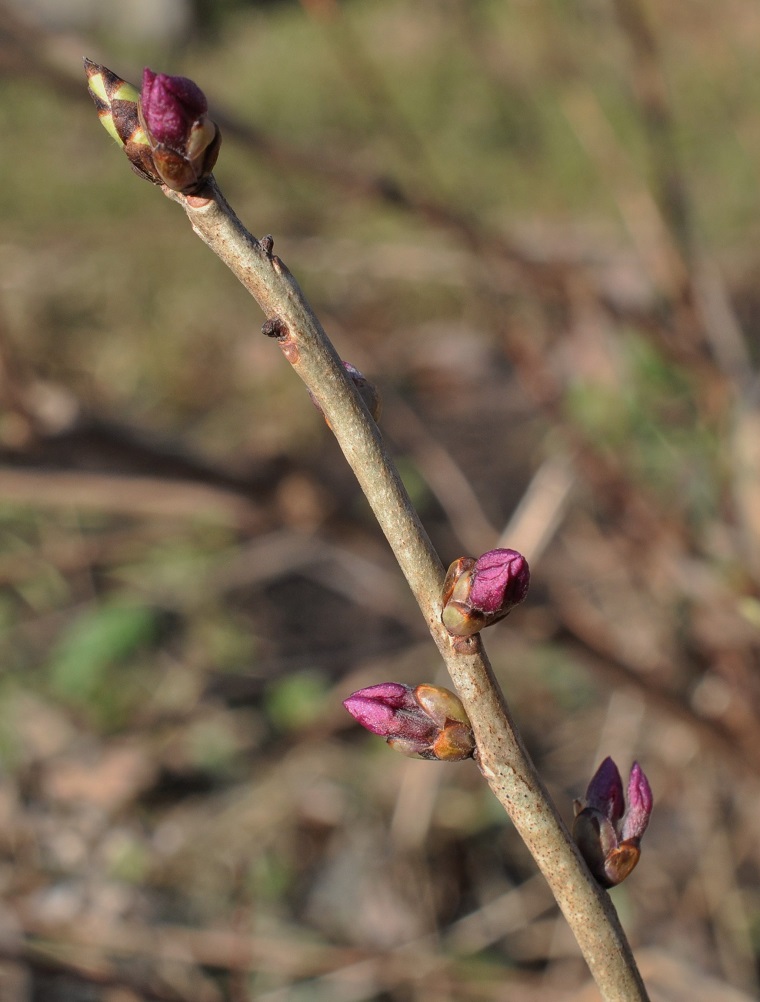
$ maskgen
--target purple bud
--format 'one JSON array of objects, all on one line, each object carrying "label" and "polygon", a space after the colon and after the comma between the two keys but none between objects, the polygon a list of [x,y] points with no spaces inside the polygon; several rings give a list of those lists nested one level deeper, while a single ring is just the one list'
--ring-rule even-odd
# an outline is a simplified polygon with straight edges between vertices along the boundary
[{"label": "purple bud", "polygon": [[622,838],[640,840],[648,825],[653,806],[653,798],[651,788],[647,779],[637,762],[634,762],[631,772],[628,787],[628,809],[624,816],[622,828]]},{"label": "purple bud", "polygon": [[428,717],[423,717],[415,700],[412,688],[398,683],[383,683],[357,691],[344,700],[344,706],[361,725],[375,734],[385,737],[399,737],[419,739],[433,736],[436,729],[434,724]]},{"label": "purple bud", "polygon": [[518,552],[511,549],[493,549],[477,559],[473,572],[473,579],[470,594],[470,601],[474,608],[487,614],[504,616],[515,606],[523,601],[527,593],[529,585],[529,570],[527,560]]},{"label": "purple bud", "polygon": [[586,806],[593,809],[597,810],[615,824],[622,817],[624,809],[624,799],[623,786],[619,771],[611,757],[607,757],[600,765],[588,786],[586,793]]},{"label": "purple bud", "polygon": [[198,191],[210,175],[217,158],[222,137],[217,127],[207,116],[207,100],[200,88],[189,78],[156,73],[145,67],[139,106],[140,119],[150,145],[155,170],[167,187],[188,194]]},{"label": "purple bud", "polygon": [[653,806],[653,799],[650,786],[638,763],[632,765],[628,787],[628,805],[626,810],[621,777],[615,764],[609,756],[601,764],[588,786],[585,804],[576,801],[576,815],[573,831],[574,838],[591,871],[600,884],[605,887],[615,886],[627,877],[636,865],[640,857],[639,843],[647,827]]},{"label": "purple bud", "polygon": [[470,636],[505,617],[517,605],[523,601],[528,591],[530,576],[527,560],[515,550],[498,548],[487,552],[476,560],[472,558],[460,558],[452,563],[448,570],[442,592],[442,622],[453,636]]},{"label": "purple bud", "polygon": [[473,756],[475,748],[474,736],[460,699],[448,690],[430,685],[421,685],[414,688],[398,683],[388,682],[365,688],[354,693],[344,700],[344,706],[359,723],[373,733],[385,737],[391,747],[407,755],[445,761],[458,761]]},{"label": "purple bud", "polygon": [[208,107],[205,95],[193,81],[185,77],[157,74],[146,67],[144,71],[141,96],[144,121],[147,128],[155,142],[163,144],[175,151],[181,151],[195,122],[207,114]]}]

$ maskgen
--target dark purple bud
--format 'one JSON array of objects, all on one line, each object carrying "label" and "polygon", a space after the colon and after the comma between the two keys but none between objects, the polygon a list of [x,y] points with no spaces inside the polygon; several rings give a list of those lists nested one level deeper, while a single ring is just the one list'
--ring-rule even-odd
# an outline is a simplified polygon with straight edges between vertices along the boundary
[{"label": "dark purple bud", "polygon": [[528,591],[530,576],[527,560],[515,550],[498,548],[487,552],[476,560],[472,558],[460,558],[452,563],[448,570],[442,592],[442,621],[453,636],[470,636],[505,617],[517,605],[523,601]]},{"label": "dark purple bud", "polygon": [[423,684],[414,688],[398,683],[389,682],[365,688],[354,693],[344,700],[344,706],[359,723],[371,732],[384,737],[392,748],[410,756],[447,761],[457,761],[472,757],[475,749],[474,736],[464,709],[457,696],[443,688]]},{"label": "dark purple bud", "polygon": [[217,127],[207,116],[207,100],[200,88],[186,77],[157,74],[145,67],[140,102],[140,118],[151,147],[155,169],[168,188],[186,193],[197,191],[210,175],[217,158],[222,137]]},{"label": "dark purple bud", "polygon": [[171,149],[181,151],[195,122],[206,115],[208,110],[207,99],[199,87],[191,80],[185,77],[154,73],[148,68],[144,68],[141,97],[145,124],[155,142],[162,143]]},{"label": "dark purple bud", "polygon": [[619,821],[623,814],[625,808],[623,786],[619,771],[612,758],[608,756],[600,765],[588,786],[586,793],[586,806],[595,809],[608,818],[615,824]]},{"label": "dark purple bud", "polygon": [[612,887],[623,881],[636,866],[640,857],[640,841],[648,824],[653,804],[651,788],[638,763],[633,764],[628,785],[628,808],[625,808],[622,782],[616,764],[608,757],[602,763],[588,786],[585,804],[576,800],[576,815],[573,831],[574,838],[593,875],[603,887]]}]

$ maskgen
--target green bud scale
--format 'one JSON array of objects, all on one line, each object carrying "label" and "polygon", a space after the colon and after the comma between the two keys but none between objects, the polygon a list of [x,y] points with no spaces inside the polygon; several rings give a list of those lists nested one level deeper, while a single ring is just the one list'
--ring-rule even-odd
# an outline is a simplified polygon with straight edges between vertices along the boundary
[{"label": "green bud scale", "polygon": [[157,185],[162,182],[153,165],[152,153],[148,137],[140,121],[139,110],[139,93],[136,88],[119,77],[107,68],[85,58],[84,65],[88,83],[88,90],[97,110],[101,123],[109,134],[121,145],[135,173]]}]

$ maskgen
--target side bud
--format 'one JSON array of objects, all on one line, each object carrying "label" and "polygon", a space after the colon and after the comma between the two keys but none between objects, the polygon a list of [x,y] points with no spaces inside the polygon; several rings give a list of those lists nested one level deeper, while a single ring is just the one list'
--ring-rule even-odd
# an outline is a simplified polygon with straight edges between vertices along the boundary
[{"label": "side bud", "polygon": [[638,764],[634,763],[630,774],[626,807],[621,777],[614,761],[608,757],[602,763],[588,786],[585,802],[576,801],[573,836],[580,851],[597,881],[606,888],[618,885],[632,872],[640,859],[640,842],[649,822],[653,805],[653,798],[648,780]]},{"label": "side bud", "polygon": [[442,761],[459,761],[473,757],[476,747],[470,722],[458,697],[447,689],[427,684],[411,687],[400,683],[388,682],[365,688],[350,695],[344,702],[346,709],[363,727],[384,738],[393,749],[412,757]]},{"label": "side bud", "polygon": [[[378,390],[351,362],[341,361],[349,380],[353,383],[374,421],[379,422],[382,409],[382,400]],[[309,395],[315,407],[323,414],[322,408],[310,390]],[[325,418],[326,422],[330,428],[330,422]]]},{"label": "side bud", "polygon": [[139,119],[138,105],[140,95],[136,89],[107,68],[85,58],[84,65],[90,95],[96,107],[101,124],[123,149],[133,168],[138,175],[156,184],[162,184],[162,179],[155,170],[149,139]]},{"label": "side bud", "polygon": [[517,551],[510,549],[494,549],[484,554],[476,560],[472,558],[459,558],[450,565],[444,583],[442,593],[442,621],[451,635],[462,637],[469,637],[507,616],[511,610],[525,599],[529,587],[530,575],[527,560]]},{"label": "side bud", "polygon": [[139,105],[140,122],[149,142],[155,170],[163,183],[173,190],[189,194],[198,190],[210,175],[216,162],[221,142],[221,134],[217,126],[207,116],[208,107],[205,95],[193,81],[185,77],[157,74],[145,67]]}]

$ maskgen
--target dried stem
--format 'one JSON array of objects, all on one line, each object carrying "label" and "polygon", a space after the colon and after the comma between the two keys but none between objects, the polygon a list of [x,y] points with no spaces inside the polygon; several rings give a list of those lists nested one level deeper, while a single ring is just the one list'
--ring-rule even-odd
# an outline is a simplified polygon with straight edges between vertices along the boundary
[{"label": "dried stem", "polygon": [[541,869],[576,938],[604,999],[608,1002],[643,1002],[648,998],[630,948],[608,895],[595,883],[547,793],[525,749],[497,683],[479,637],[472,637],[456,650],[440,619],[440,591],[445,571],[408,496],[376,425],[344,373],[339,357],[291,273],[271,251],[271,238],[259,242],[244,228],[212,180],[203,195],[188,197],[164,189],[167,196],[183,205],[194,230],[223,261],[257,301],[268,319],[267,332],[276,336],[289,362],[319,403],[382,528],[405,575],[470,718],[476,736],[481,770]]}]

